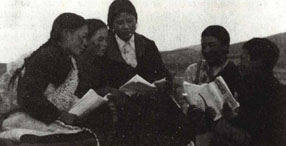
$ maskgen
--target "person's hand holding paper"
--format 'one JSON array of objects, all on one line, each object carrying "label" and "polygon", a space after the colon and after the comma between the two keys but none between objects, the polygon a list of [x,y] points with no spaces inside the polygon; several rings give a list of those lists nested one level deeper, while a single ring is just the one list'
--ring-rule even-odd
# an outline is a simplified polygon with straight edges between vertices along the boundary
[{"label": "person's hand holding paper", "polygon": [[109,87],[102,87],[104,88],[100,88],[95,91],[99,96],[103,97],[109,93],[111,93],[110,89],[111,90]]},{"label": "person's hand holding paper", "polygon": [[65,123],[66,124],[72,125],[78,118],[78,116],[77,115],[66,112],[63,111],[60,116],[59,119],[61,121]]},{"label": "person's hand holding paper", "polygon": [[110,92],[111,94],[106,97],[110,100],[109,101],[114,103],[117,107],[121,107],[125,105],[128,101],[129,100],[129,96],[122,92],[117,89],[113,88],[110,88]]},{"label": "person's hand holding paper", "polygon": [[69,113],[77,116],[81,117],[85,115],[91,111],[95,109],[108,101],[108,100],[107,96],[110,94],[107,94],[103,97],[101,96],[96,92],[92,89],[90,89],[78,102],[74,105],[73,106],[69,111]]},{"label": "person's hand holding paper", "polygon": [[158,92],[164,92],[168,91],[169,82],[165,79],[167,78],[163,78],[161,79],[154,82],[153,81],[153,85],[155,85]]},{"label": "person's hand holding paper", "polygon": [[239,107],[239,104],[235,99],[226,84],[222,77],[219,76],[213,81],[207,84],[198,85],[190,83],[184,82],[183,84],[186,95],[186,98],[189,104],[195,106],[204,110],[205,112],[206,107],[210,107],[214,109],[216,111],[216,115],[214,119],[215,120],[217,120],[223,116],[223,106],[227,104],[232,111],[238,107]]},{"label": "person's hand holding paper", "polygon": [[183,82],[184,92],[185,93],[182,93],[186,99],[187,101],[190,105],[195,107],[198,108],[202,109],[204,111],[206,107],[204,106],[206,106],[202,98],[202,97],[198,96],[200,95],[198,94],[201,89],[203,85],[199,85],[193,84],[187,82]]}]

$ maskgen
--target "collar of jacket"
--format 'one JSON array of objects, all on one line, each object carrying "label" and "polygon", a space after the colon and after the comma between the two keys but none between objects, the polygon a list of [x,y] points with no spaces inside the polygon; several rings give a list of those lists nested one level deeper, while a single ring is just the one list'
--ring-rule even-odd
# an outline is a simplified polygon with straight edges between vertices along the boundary
[{"label": "collar of jacket", "polygon": [[[106,53],[107,57],[112,60],[119,62],[125,63],[124,59],[123,58],[119,49],[119,47],[116,40],[115,35],[113,32],[109,37],[109,41],[108,41],[109,46]],[[142,37],[142,36],[136,33],[134,33],[135,49],[137,61],[143,56],[146,48],[145,47],[146,42],[145,41]]]}]

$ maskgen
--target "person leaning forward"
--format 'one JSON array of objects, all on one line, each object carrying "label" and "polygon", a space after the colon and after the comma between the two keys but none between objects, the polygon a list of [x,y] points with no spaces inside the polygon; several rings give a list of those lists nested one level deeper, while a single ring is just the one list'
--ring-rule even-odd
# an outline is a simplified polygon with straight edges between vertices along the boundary
[{"label": "person leaning forward", "polygon": [[273,75],[273,69],[277,62],[279,55],[279,49],[274,43],[267,39],[263,38],[254,38],[244,43],[242,50],[240,67],[242,76],[241,88],[239,101],[240,105],[238,116],[233,119],[218,125],[215,129],[217,134],[216,135],[222,137],[215,140],[213,146],[222,145],[223,142],[227,142],[230,146],[281,146],[286,144],[285,138],[286,136],[286,121],[285,117],[286,111],[285,106],[286,86],[280,83]]}]

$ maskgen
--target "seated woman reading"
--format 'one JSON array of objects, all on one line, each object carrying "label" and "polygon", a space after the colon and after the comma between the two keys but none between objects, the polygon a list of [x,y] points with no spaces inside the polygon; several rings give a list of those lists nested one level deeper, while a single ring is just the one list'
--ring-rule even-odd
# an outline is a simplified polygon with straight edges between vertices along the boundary
[{"label": "seated woman reading", "polygon": [[169,95],[168,95],[172,79],[162,60],[155,42],[136,32],[137,20],[137,13],[133,4],[128,0],[117,0],[112,2],[109,8],[108,17],[109,34],[108,45],[105,56],[111,61],[106,67],[107,72],[106,74],[109,86],[118,89],[137,74],[150,83],[152,83],[161,79],[165,78],[167,82],[163,82],[155,84],[157,91],[152,93],[139,93],[130,97],[125,100],[122,98],[118,98],[126,103],[120,105],[116,104],[118,111],[118,142],[124,145],[182,145],[177,143],[182,141],[177,134],[178,130],[181,125],[177,117],[182,113],[176,106]]},{"label": "seated woman reading", "polygon": [[[96,19],[88,19],[87,22],[88,27],[87,42],[87,48],[83,52],[77,59],[77,62],[79,70],[79,86],[76,91],[75,95],[81,96],[85,94],[91,88],[99,92],[108,92],[116,95],[116,90],[107,87],[106,74],[107,70],[105,69],[108,59],[104,56],[107,46],[107,40],[108,34],[107,25],[103,21]],[[116,109],[113,102],[115,98],[110,98],[111,100],[101,106],[82,119],[79,124],[85,127],[87,127],[97,132],[101,145],[112,145],[115,132],[115,125],[117,118]]]},{"label": "seated woman reading", "polygon": [[[63,13],[56,18],[53,24],[49,40],[27,58],[26,59],[22,67],[15,72],[11,79],[12,84],[18,77],[18,85],[17,89],[18,103],[20,105],[20,109],[9,113],[2,123],[0,137],[5,139],[8,133],[19,132],[15,140],[21,143],[39,143],[43,144],[48,143],[66,143],[82,145],[98,145],[96,135],[88,130],[84,130],[81,128],[66,125],[75,123],[77,116],[69,113],[70,108],[82,97],[74,94],[79,87],[79,73],[76,62],[76,59],[85,48],[88,30],[85,19],[78,15],[71,13]],[[82,143],[78,143],[78,141],[82,141]],[[85,142],[87,138],[89,141]]]}]

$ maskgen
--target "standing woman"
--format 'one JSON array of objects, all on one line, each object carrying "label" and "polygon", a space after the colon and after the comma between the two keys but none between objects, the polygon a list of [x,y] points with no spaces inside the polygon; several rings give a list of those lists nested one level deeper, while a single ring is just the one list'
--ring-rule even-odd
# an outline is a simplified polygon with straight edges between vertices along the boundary
[{"label": "standing woman", "polygon": [[[20,110],[12,112],[2,121],[1,130],[21,129],[31,130],[35,132],[25,134],[25,130],[20,142],[30,142],[31,139],[33,143],[54,143],[58,142],[63,143],[76,143],[77,140],[81,140],[81,136],[76,134],[66,137],[62,134],[52,137],[51,135],[38,137],[37,133],[41,133],[54,132],[60,129],[67,130],[69,128],[64,125],[59,126],[55,121],[59,120],[67,124],[72,124],[75,122],[76,116],[68,112],[72,105],[78,101],[79,97],[74,94],[78,86],[78,70],[75,60],[85,48],[88,30],[85,19],[78,15],[71,13],[63,13],[56,18],[53,24],[49,40],[38,49],[25,59],[23,66],[21,68],[17,69],[11,79],[12,85],[18,77],[17,93]],[[82,143],[78,145],[87,145]],[[2,132],[2,136],[6,136]],[[82,136],[87,137],[86,134]]]}]

